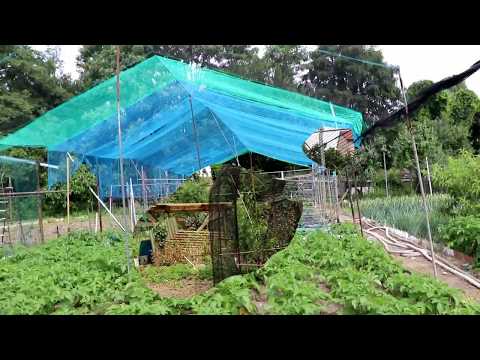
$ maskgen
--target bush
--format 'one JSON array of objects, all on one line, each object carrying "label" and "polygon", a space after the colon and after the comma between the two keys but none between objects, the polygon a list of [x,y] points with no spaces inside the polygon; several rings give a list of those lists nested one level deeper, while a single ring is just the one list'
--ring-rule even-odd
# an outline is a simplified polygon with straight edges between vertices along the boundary
[{"label": "bush", "polygon": [[467,216],[463,217],[458,217],[451,220],[445,225],[440,227],[440,236],[450,247],[464,253],[475,257],[475,263],[477,267],[480,266],[479,250],[480,238],[480,218],[473,216]]},{"label": "bush", "polygon": [[449,157],[446,164],[442,166],[435,164],[432,168],[432,177],[434,184],[454,197],[457,203],[455,207],[451,209],[458,215],[467,215],[479,213],[480,207],[477,203],[480,196],[480,157],[464,150],[458,157]]},{"label": "bush", "polygon": [[188,203],[209,202],[209,191],[211,183],[209,179],[205,178],[200,178],[195,180],[189,180],[183,183],[171,197],[169,201],[176,203]]},{"label": "bush", "polygon": [[[90,209],[96,201],[90,192],[89,187],[96,188],[96,177],[84,163],[79,168],[73,175],[70,182],[71,192],[70,201],[71,211],[81,211]],[[53,193],[48,193],[45,198],[45,210],[47,214],[54,215],[63,214],[66,210],[66,183],[62,184],[57,184],[52,190],[60,190],[63,192]]]},{"label": "bush", "polygon": [[[400,170],[395,168],[387,170],[387,174],[389,195],[392,196],[408,195],[413,193],[413,190],[411,184],[400,181],[402,176]],[[378,170],[375,175],[374,180],[375,191],[371,195],[367,194],[367,196],[371,197],[386,196],[385,185],[385,177],[384,170]]]}]

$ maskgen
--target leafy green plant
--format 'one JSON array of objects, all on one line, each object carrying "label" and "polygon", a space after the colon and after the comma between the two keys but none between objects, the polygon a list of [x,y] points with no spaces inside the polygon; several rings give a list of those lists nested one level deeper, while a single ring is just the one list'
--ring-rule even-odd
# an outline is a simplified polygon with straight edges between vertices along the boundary
[{"label": "leafy green plant", "polygon": [[166,223],[162,221],[159,221],[153,225],[151,230],[153,239],[158,246],[163,247],[164,244],[167,238],[168,234]]},{"label": "leafy green plant", "polygon": [[205,293],[183,300],[162,298],[148,288],[144,281],[155,282],[176,281],[184,278],[209,276],[212,267],[196,268],[184,264],[157,268],[149,265],[141,274],[134,268],[127,272],[124,243],[118,233],[109,232],[96,236],[88,233],[73,233],[34,248],[14,247],[12,256],[0,259],[0,314],[150,314],[154,315],[175,314],[321,314],[330,305],[337,305],[336,313],[357,314],[480,314],[480,306],[465,299],[460,292],[431,277],[408,273],[379,246],[363,239],[353,225],[337,225],[326,231],[298,233],[288,248],[273,255],[263,268],[249,274],[227,278]]},{"label": "leafy green plant", "polygon": [[480,266],[480,259],[479,255],[480,245],[480,218],[475,216],[465,216],[463,217],[457,217],[452,219],[440,228],[440,236],[448,245],[450,247],[464,253],[475,257],[475,262],[476,266]]},{"label": "leafy green plant", "polygon": [[447,192],[457,200],[452,208],[453,213],[459,215],[476,215],[480,209],[480,205],[478,205],[478,199],[480,196],[480,156],[471,153],[467,151],[463,151],[456,157],[449,157],[445,165],[435,164],[432,168],[432,179],[435,185]]},{"label": "leafy green plant", "polygon": [[[89,190],[89,186],[95,189],[96,185],[96,177],[85,164],[82,164],[72,176],[70,185],[71,189],[70,203],[71,207],[71,211],[80,211],[89,210],[96,202],[96,201]],[[63,214],[66,210],[66,183],[54,185],[53,190],[63,190],[60,192],[54,192],[46,194],[45,201],[45,210],[48,215],[54,215]]]},{"label": "leafy green plant", "polygon": [[191,203],[208,202],[209,191],[211,184],[210,180],[207,178],[199,178],[190,180],[184,182],[170,198],[168,201],[178,203]]}]

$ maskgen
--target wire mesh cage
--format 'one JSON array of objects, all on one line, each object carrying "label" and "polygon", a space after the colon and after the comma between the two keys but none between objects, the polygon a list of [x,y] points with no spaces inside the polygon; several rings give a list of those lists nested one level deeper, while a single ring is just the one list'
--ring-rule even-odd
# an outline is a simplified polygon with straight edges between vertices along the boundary
[{"label": "wire mesh cage", "polygon": [[216,283],[230,276],[250,271],[262,266],[271,255],[287,246],[293,237],[302,213],[302,201],[288,198],[284,190],[286,182],[270,174],[248,172],[238,167],[224,166],[217,175],[210,192],[209,228],[214,282]]}]

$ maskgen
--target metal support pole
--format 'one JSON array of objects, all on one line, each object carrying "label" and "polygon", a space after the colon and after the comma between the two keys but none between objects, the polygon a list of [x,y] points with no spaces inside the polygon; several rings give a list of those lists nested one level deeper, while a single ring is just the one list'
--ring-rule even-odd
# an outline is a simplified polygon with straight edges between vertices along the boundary
[{"label": "metal support pole", "polygon": [[[39,193],[38,206],[38,212],[39,230],[41,243],[44,243],[44,238],[43,217],[43,194]],[[38,160],[37,163],[37,191],[41,192],[40,177],[40,164]]]},{"label": "metal support pole", "polygon": [[[103,231],[103,227],[101,213],[101,206],[99,202],[97,200],[97,211],[98,213],[99,229],[101,233]],[[97,182],[96,186],[97,186],[96,190],[99,195],[100,191],[99,181],[97,177]]]},{"label": "metal support pole", "polygon": [[431,180],[431,177],[429,167],[428,159],[426,156],[426,161],[427,173],[429,185],[430,195],[433,195]]},{"label": "metal support pole", "polygon": [[385,151],[383,151],[383,158],[384,168],[385,180],[386,196],[389,197],[388,186],[388,177],[387,173],[386,162]]},{"label": "metal support pole", "polygon": [[421,171],[418,155],[416,143],[413,128],[409,118],[408,109],[408,104],[400,72],[400,69],[398,69],[398,73],[400,82],[402,95],[404,100],[406,118],[407,122],[407,126],[410,132],[412,139],[412,147],[414,155],[420,187],[423,205],[426,221],[427,227],[428,237],[430,244],[430,249],[431,253],[433,270],[435,278],[437,278],[437,273],[435,255],[433,246],[433,242],[431,232],[428,207],[426,199]]},{"label": "metal support pole", "polygon": [[145,183],[145,176],[143,166],[141,166],[141,177],[142,189],[142,193],[144,209],[145,211],[148,209],[147,198]]},{"label": "metal support pole", "polygon": [[66,172],[67,190],[66,194],[67,206],[67,233],[69,233],[70,229],[70,164],[70,160],[67,152],[66,159]]},{"label": "metal support pole", "polygon": [[120,96],[120,80],[119,76],[120,70],[120,48],[118,45],[116,48],[116,84],[117,106],[117,114],[118,136],[119,156],[120,178],[122,199],[123,215],[124,224],[127,225],[126,205],[125,190],[124,167],[123,153],[122,138],[121,117]]},{"label": "metal support pole", "polygon": [[[126,204],[125,193],[125,184],[123,162],[122,134],[121,127],[121,118],[120,95],[120,80],[119,76],[120,72],[120,46],[117,45],[116,50],[116,83],[117,105],[117,111],[118,133],[119,156],[120,176],[121,186],[123,218],[124,223],[126,228],[127,224]],[[126,236],[125,241],[125,249],[127,261],[127,271],[130,272],[130,259],[129,252],[128,239]]]},{"label": "metal support pole", "polygon": [[198,138],[196,124],[194,116],[192,101],[191,95],[189,98],[191,112],[192,122],[193,131],[194,135],[194,139],[196,147],[197,157],[199,166],[199,170],[203,169],[202,168],[200,155],[200,151],[198,142]]}]

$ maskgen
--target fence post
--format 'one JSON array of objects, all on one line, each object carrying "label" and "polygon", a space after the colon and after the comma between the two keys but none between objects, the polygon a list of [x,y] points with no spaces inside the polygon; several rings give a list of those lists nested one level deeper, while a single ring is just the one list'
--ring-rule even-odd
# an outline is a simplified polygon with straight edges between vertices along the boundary
[{"label": "fence post", "polygon": [[386,196],[389,197],[388,186],[388,181],[386,165],[385,151],[383,149],[383,156],[384,168],[385,180]]},{"label": "fence post", "polygon": [[[99,222],[99,228],[101,233],[103,230],[102,220],[101,213],[101,206],[98,200],[97,203],[97,210]],[[96,191],[99,195],[100,194],[99,183],[98,177],[97,179],[96,187]]]}]

